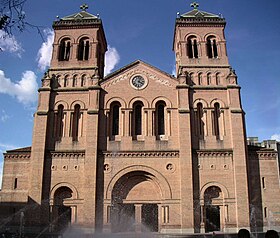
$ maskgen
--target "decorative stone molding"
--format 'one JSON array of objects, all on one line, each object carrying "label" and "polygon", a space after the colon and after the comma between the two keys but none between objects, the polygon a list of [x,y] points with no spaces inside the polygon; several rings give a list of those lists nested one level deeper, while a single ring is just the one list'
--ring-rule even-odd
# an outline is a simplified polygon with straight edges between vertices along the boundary
[{"label": "decorative stone molding", "polygon": [[261,152],[263,151],[259,151],[258,153],[257,151],[258,157],[259,159],[266,160],[276,159],[277,157],[277,153],[275,152],[265,151]]},{"label": "decorative stone molding", "polygon": [[103,87],[104,87],[104,89],[108,88],[113,85],[114,85],[119,82],[125,80],[130,80],[130,78],[134,75],[142,75],[146,76],[148,80],[152,80],[156,82],[169,87],[173,87],[174,86],[169,80],[165,79],[159,77],[155,74],[150,73],[144,70],[138,69],[134,69],[136,70],[129,71],[128,73],[124,74],[121,76],[111,80],[105,83]]},{"label": "decorative stone molding", "polygon": [[4,156],[5,160],[9,160],[18,159],[23,160],[21,159],[29,160],[31,156],[31,153],[19,153],[17,154],[5,154]]},{"label": "decorative stone molding", "polygon": [[233,154],[233,152],[231,151],[197,151],[198,158],[199,157],[231,157]]},{"label": "decorative stone molding", "polygon": [[123,151],[115,152],[108,151],[104,152],[100,152],[100,156],[104,155],[106,159],[107,158],[120,158],[124,157],[133,158],[141,158],[139,157],[145,158],[156,157],[154,158],[167,157],[174,157],[178,158],[179,156],[179,151],[141,151],[137,152],[131,151]]},{"label": "decorative stone molding", "polygon": [[85,156],[85,152],[83,151],[79,151],[81,152],[50,152],[50,158],[55,159],[61,159],[68,158],[66,159],[73,158],[84,158]]},{"label": "decorative stone molding", "polygon": [[166,169],[167,171],[172,173],[175,172],[175,168],[176,169],[174,164],[173,163],[169,163],[166,165]]}]

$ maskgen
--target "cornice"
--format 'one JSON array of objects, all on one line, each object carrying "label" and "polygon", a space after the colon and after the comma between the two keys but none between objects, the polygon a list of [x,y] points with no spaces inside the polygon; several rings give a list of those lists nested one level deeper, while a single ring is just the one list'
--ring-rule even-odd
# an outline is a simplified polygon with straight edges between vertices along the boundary
[{"label": "cornice", "polygon": [[179,156],[179,151],[120,151],[116,152],[110,151],[103,151],[99,153],[99,156],[103,156],[106,158],[159,158],[166,157],[168,158],[173,157],[178,158]]},{"label": "cornice", "polygon": [[53,151],[49,152],[49,154],[51,158],[51,159],[55,159],[58,158],[56,159],[68,158],[66,159],[73,158],[84,158],[85,156],[85,152],[84,150],[82,151]]},{"label": "cornice", "polygon": [[17,153],[15,154],[5,154],[4,157],[5,160],[19,159],[22,160],[29,160],[31,156],[31,153]]},{"label": "cornice", "polygon": [[198,150],[200,151],[196,151],[196,152],[199,158],[200,157],[232,157],[233,153],[233,151],[231,150]]}]

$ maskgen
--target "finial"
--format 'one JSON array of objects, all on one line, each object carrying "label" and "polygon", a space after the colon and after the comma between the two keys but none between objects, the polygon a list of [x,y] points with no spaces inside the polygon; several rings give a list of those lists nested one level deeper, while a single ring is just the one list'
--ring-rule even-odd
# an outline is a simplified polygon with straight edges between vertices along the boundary
[{"label": "finial", "polygon": [[88,10],[88,5],[86,4],[84,4],[80,6],[80,8],[82,11],[86,11],[87,8]]},{"label": "finial", "polygon": [[198,8],[199,6],[200,5],[196,2],[194,2],[189,5],[194,8],[194,10]]}]

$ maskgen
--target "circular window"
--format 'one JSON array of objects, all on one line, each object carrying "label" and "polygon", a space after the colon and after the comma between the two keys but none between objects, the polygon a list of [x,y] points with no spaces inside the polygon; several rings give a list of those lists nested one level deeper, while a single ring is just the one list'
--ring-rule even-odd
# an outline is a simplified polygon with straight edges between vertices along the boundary
[{"label": "circular window", "polygon": [[133,88],[137,89],[141,89],[145,88],[147,84],[147,80],[143,77],[140,75],[136,75],[138,76],[134,76],[131,80],[131,84]]}]

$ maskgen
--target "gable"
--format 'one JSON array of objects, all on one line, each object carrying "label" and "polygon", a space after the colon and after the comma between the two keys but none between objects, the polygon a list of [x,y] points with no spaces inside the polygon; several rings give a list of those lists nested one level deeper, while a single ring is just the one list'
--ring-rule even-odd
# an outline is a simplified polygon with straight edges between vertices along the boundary
[{"label": "gable", "polygon": [[141,61],[136,61],[107,76],[101,83],[102,88],[105,90],[123,81],[127,81],[127,82],[131,81],[133,77],[139,75],[145,78],[148,82],[148,84],[152,83],[158,84],[158,86],[172,87],[176,87],[177,83],[177,79],[169,74],[158,69],[157,68],[150,65]]},{"label": "gable", "polygon": [[[101,86],[104,90],[104,104],[105,108],[109,108],[111,103],[115,101],[119,102],[123,108],[132,108],[133,103],[137,101],[141,101],[145,108],[154,108],[156,102],[160,100],[164,101],[166,105],[170,108],[177,105],[177,95],[176,86],[178,83],[177,79],[166,73],[152,66],[141,61],[137,61],[107,76],[101,84]],[[138,82],[140,86],[137,87]]]}]

